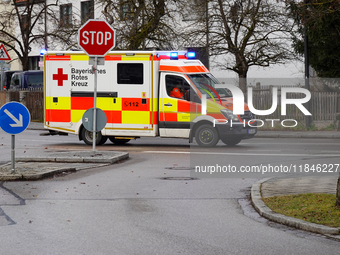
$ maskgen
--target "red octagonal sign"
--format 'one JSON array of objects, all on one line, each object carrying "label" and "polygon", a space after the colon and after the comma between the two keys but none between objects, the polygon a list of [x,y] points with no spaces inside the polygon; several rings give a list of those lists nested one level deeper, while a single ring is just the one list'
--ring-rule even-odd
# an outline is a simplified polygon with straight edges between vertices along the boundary
[{"label": "red octagonal sign", "polygon": [[78,31],[78,43],[81,48],[90,56],[98,56],[102,57],[106,55],[115,45],[115,31],[106,21],[102,20],[92,20],[87,21]]}]

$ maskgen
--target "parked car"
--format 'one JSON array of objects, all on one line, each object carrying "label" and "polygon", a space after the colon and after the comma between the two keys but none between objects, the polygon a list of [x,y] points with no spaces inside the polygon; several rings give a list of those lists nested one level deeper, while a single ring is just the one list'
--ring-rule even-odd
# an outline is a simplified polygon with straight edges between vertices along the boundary
[{"label": "parked car", "polygon": [[42,89],[43,87],[43,71],[31,71],[17,72],[13,74],[11,80],[10,84],[10,88],[8,90],[12,91],[15,90],[31,90]]},{"label": "parked car", "polygon": [[[2,86],[0,90],[8,90],[10,87],[11,79],[13,74],[16,73],[22,72],[23,71],[13,70],[9,70],[11,71],[7,71],[3,72],[4,76],[0,78],[2,79]],[[0,75],[1,76],[1,72]]]}]

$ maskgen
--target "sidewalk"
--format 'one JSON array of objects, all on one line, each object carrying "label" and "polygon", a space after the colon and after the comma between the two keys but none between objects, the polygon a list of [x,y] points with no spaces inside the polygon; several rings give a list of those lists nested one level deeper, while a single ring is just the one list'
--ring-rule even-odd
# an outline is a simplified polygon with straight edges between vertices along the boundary
[{"label": "sidewalk", "polygon": [[318,224],[312,223],[298,219],[286,216],[273,212],[270,208],[266,206],[262,199],[267,197],[287,195],[311,193],[321,193],[336,194],[337,179],[333,176],[322,177],[310,176],[312,177],[288,178],[282,178],[276,177],[263,179],[253,184],[251,190],[251,196],[252,204],[260,215],[270,220],[296,228],[316,233],[322,234],[340,241],[340,228],[334,228]]},{"label": "sidewalk", "polygon": [[255,136],[255,137],[262,138],[313,138],[334,139],[340,139],[340,131],[258,131],[258,132]]},{"label": "sidewalk", "polygon": [[104,166],[109,165],[128,158],[130,154],[126,152],[106,151],[95,152],[91,151],[70,151],[66,152],[57,152],[31,157],[17,157],[15,161],[14,171],[11,162],[0,166],[0,181],[25,180],[37,180],[59,174],[87,169],[95,169]]}]

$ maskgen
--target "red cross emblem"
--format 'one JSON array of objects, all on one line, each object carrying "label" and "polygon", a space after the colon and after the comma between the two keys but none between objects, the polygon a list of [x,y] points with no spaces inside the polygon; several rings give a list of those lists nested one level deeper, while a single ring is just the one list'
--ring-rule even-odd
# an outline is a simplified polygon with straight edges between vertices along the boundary
[{"label": "red cross emblem", "polygon": [[58,86],[63,86],[63,82],[64,80],[68,80],[68,76],[67,74],[63,74],[63,70],[62,68],[58,68],[57,74],[53,74],[53,80],[57,80],[58,82]]}]

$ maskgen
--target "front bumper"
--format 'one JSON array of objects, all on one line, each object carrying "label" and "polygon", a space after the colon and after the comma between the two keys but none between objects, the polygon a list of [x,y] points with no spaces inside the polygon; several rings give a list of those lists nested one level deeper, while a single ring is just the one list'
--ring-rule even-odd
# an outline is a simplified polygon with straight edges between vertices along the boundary
[{"label": "front bumper", "polygon": [[233,123],[231,127],[229,123],[220,124],[216,124],[216,128],[218,132],[221,139],[229,140],[240,139],[249,139],[254,137],[254,136],[257,132],[257,123],[255,122],[256,123],[252,123],[252,127],[247,124],[243,124],[243,123],[237,124]]}]

